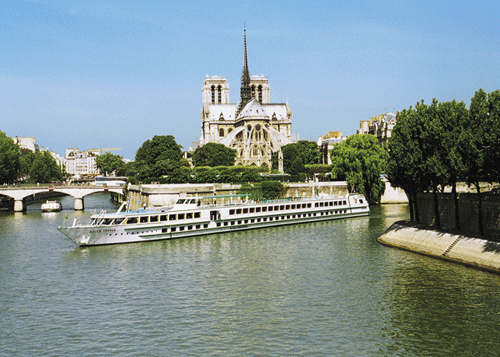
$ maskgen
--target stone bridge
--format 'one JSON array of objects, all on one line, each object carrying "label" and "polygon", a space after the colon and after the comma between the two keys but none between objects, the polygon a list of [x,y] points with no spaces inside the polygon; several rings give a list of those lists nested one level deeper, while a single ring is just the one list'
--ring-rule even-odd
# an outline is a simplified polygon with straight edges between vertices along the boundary
[{"label": "stone bridge", "polygon": [[68,195],[74,197],[74,210],[84,210],[84,197],[91,194],[102,192],[114,192],[119,194],[123,194],[123,187],[117,187],[79,186],[54,186],[48,187],[34,186],[32,187],[10,187],[0,188],[0,195],[6,196],[14,199],[14,211],[18,212],[26,210],[26,198],[30,197],[30,196],[35,198],[39,195],[45,193],[59,193],[62,195]]}]

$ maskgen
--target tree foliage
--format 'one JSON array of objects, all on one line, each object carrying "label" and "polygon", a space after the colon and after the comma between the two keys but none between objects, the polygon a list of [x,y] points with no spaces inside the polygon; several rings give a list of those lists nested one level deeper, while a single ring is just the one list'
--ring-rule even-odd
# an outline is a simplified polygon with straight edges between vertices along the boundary
[{"label": "tree foliage", "polygon": [[114,172],[115,172],[119,175],[123,169],[124,165],[122,156],[113,154],[109,152],[108,152],[96,157],[95,161],[97,167],[103,175],[109,175]]},{"label": "tree foliage", "polygon": [[233,166],[235,161],[237,150],[229,148],[222,144],[216,143],[208,143],[198,148],[197,147],[192,156],[194,166],[208,166],[212,167],[221,166]]},{"label": "tree foliage", "polygon": [[128,168],[128,172],[133,174],[139,180],[143,180],[152,177],[160,177],[164,175],[168,175],[177,169],[190,166],[186,159],[182,159],[182,146],[177,144],[174,137],[171,134],[166,136],[154,136],[153,139],[145,141],[139,149],[137,150],[132,168]]},{"label": "tree foliage", "polygon": [[271,200],[276,199],[282,197],[286,190],[286,188],[281,182],[277,181],[265,181],[252,184],[244,184],[239,191],[240,193],[249,195],[249,198],[255,201],[267,200]]},{"label": "tree foliage", "polygon": [[0,131],[0,184],[9,183],[13,183],[17,178],[18,172],[20,168],[20,152],[19,148],[10,137],[7,136],[4,132]]},{"label": "tree foliage", "polygon": [[[400,113],[388,144],[389,158],[386,171],[392,186],[403,188],[409,198],[411,217],[413,221],[419,222],[419,214],[416,199],[417,193],[432,189],[434,196],[434,209],[435,225],[440,226],[440,218],[437,192],[445,186],[450,185],[455,196],[455,214],[457,225],[459,221],[456,184],[459,179],[475,186],[480,194],[479,183],[498,181],[500,166],[500,90],[488,94],[481,89],[475,93],[468,110],[465,103],[456,101],[440,103],[435,99],[429,107],[422,101]],[[480,231],[483,232],[481,195],[479,195],[478,214]]]},{"label": "tree foliage", "polygon": [[31,152],[21,158],[21,165],[23,172],[23,176],[27,178],[26,182],[33,183],[49,183],[53,181],[62,181],[64,176],[62,171],[56,161],[48,151],[41,152]]},{"label": "tree foliage", "polygon": [[[306,171],[305,165],[314,165],[320,163],[321,154],[318,147],[317,142],[302,140],[295,143],[285,145],[280,148],[283,154],[283,168],[285,173],[293,174],[294,175]],[[278,152],[272,153],[272,159],[273,169],[278,169]]]},{"label": "tree foliage", "polygon": [[331,153],[331,157],[333,166],[332,173],[332,178],[337,179],[346,179],[349,189],[363,194],[369,202],[374,203],[379,201],[385,189],[385,184],[381,178],[386,161],[386,152],[378,145],[378,141],[373,135],[361,134],[349,136],[344,142],[334,145]]}]

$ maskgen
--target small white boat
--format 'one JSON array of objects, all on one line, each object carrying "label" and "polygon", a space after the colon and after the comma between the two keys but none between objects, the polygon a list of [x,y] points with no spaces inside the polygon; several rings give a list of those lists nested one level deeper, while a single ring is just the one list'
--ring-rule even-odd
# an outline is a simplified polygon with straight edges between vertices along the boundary
[{"label": "small white boat", "polygon": [[57,212],[62,210],[62,204],[59,202],[55,201],[51,201],[47,200],[45,204],[44,202],[41,206],[41,211],[44,212]]}]

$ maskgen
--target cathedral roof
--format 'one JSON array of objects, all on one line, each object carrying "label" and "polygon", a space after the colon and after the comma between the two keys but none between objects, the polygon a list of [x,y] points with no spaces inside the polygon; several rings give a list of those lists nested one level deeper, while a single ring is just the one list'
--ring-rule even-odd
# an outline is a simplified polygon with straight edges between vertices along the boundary
[{"label": "cathedral roof", "polygon": [[238,120],[243,119],[265,119],[269,120],[270,118],[263,107],[256,99],[253,99],[249,102],[248,102],[238,116]]}]

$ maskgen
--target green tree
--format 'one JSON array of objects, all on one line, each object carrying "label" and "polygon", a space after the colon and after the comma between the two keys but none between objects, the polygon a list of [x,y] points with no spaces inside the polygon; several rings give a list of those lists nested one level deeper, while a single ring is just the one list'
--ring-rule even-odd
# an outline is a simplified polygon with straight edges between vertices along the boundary
[{"label": "green tree", "polygon": [[219,171],[215,169],[211,169],[196,171],[194,176],[193,181],[199,183],[214,183],[218,181]]},{"label": "green tree", "polygon": [[7,136],[4,132],[0,131],[0,182],[1,184],[14,182],[17,178],[18,173],[20,168],[20,151],[19,146],[14,143],[13,139]]},{"label": "green tree", "polygon": [[479,197],[478,202],[478,221],[480,233],[484,233],[482,205],[482,200],[479,183],[482,181],[490,182],[498,180],[498,175],[500,163],[499,147],[500,133],[500,91],[495,91],[489,94],[480,88],[475,94],[471,101],[468,124],[462,131],[460,138],[460,147],[464,156],[465,174],[465,179],[467,183],[475,186]]},{"label": "green tree", "polygon": [[235,149],[229,148],[222,144],[216,143],[209,143],[197,148],[192,155],[193,163],[194,167],[201,166],[208,166],[212,167],[221,166],[233,166],[235,161],[236,155],[237,153]]},{"label": "green tree", "polygon": [[102,174],[107,175],[113,172],[119,172],[123,169],[124,165],[122,156],[113,154],[109,152],[107,152],[95,158],[96,165]]},{"label": "green tree", "polygon": [[398,187],[403,189],[408,197],[410,210],[410,219],[418,223],[420,222],[417,200],[417,194],[429,186],[422,163],[423,161],[423,152],[421,142],[422,130],[422,117],[417,111],[422,108],[418,102],[416,108],[405,109],[399,114],[397,122],[394,127],[387,145],[389,156],[385,170],[387,176],[393,187]]},{"label": "green tree", "polygon": [[238,193],[249,195],[249,198],[256,201],[261,200],[267,200],[276,199],[283,196],[284,192],[286,191],[286,187],[282,183],[278,181],[263,181],[258,183],[250,184],[243,184]]},{"label": "green tree", "polygon": [[333,166],[332,173],[332,178],[337,179],[346,179],[349,189],[364,194],[367,200],[371,203],[375,203],[379,201],[385,189],[385,184],[381,178],[386,161],[387,152],[378,145],[378,141],[373,135],[357,134],[349,137],[342,143],[334,145],[331,153],[331,157]]},{"label": "green tree", "polygon": [[140,162],[142,161],[151,166],[160,161],[169,160],[173,162],[181,161],[182,155],[182,146],[177,144],[174,137],[171,134],[166,136],[154,136],[152,140],[148,140],[137,150],[135,158],[136,161]]},{"label": "green tree", "polygon": [[33,156],[30,156],[33,160],[29,169],[29,175],[28,182],[33,183],[49,183],[53,181],[63,181],[63,174],[61,168],[58,166],[56,161],[48,151],[42,152],[35,152]]},{"label": "green tree", "polygon": [[182,146],[177,144],[174,137],[171,134],[166,136],[154,136],[153,139],[145,141],[137,151],[135,157],[135,161],[132,167],[132,170],[128,170],[129,173],[133,173],[137,180],[141,181],[150,177],[160,177],[164,175],[168,175],[176,169],[181,167],[185,167],[185,163],[182,158]]},{"label": "green tree", "polygon": [[188,168],[184,167],[180,167],[175,169],[174,169],[170,175],[168,177],[168,182],[173,183],[188,183],[190,179],[190,171]]},{"label": "green tree", "polygon": [[438,113],[441,136],[441,147],[440,152],[443,169],[447,172],[445,185],[451,186],[454,199],[456,229],[460,229],[460,223],[457,188],[457,180],[465,178],[465,164],[460,143],[460,137],[463,128],[467,127],[469,123],[468,117],[469,113],[465,103],[453,100],[452,102],[439,103],[438,109]]},{"label": "green tree", "polygon": [[[320,163],[321,154],[318,147],[317,142],[302,140],[295,143],[285,145],[280,148],[283,154],[283,166],[284,172],[292,174],[292,170],[296,175],[300,172],[305,172],[305,168],[304,165],[314,165]],[[278,169],[278,151],[272,154],[271,162],[272,161],[273,169]],[[293,163],[299,156],[303,166],[298,166],[298,162],[292,167]],[[302,170],[297,173],[296,169]]]}]

